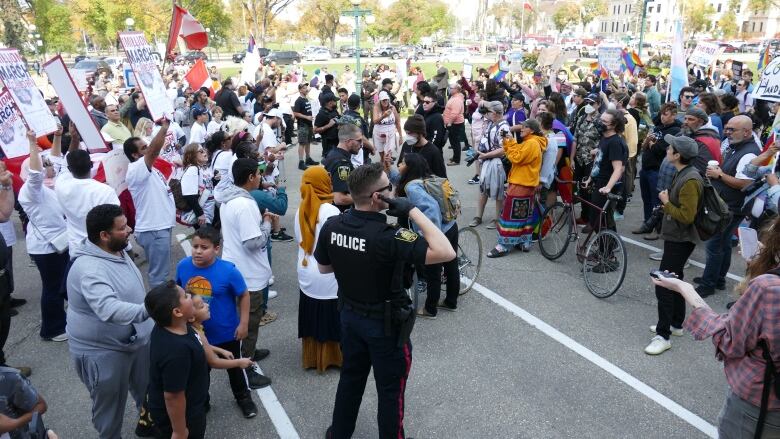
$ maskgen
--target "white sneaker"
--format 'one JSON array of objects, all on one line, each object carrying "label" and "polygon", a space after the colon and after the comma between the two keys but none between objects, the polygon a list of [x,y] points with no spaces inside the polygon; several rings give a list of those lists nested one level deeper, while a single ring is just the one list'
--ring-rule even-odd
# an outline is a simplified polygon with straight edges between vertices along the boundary
[{"label": "white sneaker", "polygon": [[666,340],[661,336],[657,335],[651,339],[651,342],[644,350],[645,353],[651,355],[658,355],[670,349],[671,345],[670,341]]},{"label": "white sneaker", "polygon": [[275,290],[269,290],[269,292],[268,296],[269,300],[277,297],[278,296],[278,292]]},{"label": "white sneaker", "polygon": [[[676,328],[672,326],[671,327],[671,334],[678,337],[682,337],[684,333],[682,328]],[[651,325],[650,327],[650,331],[654,333],[656,333],[656,325]]]},{"label": "white sneaker", "polygon": [[268,285],[269,287],[273,285],[274,285],[275,281],[275,277],[272,275],[270,278]]},{"label": "white sneaker", "polygon": [[47,340],[45,341],[59,342],[63,342],[68,341],[68,337],[67,333],[63,333],[61,334],[44,340]]},{"label": "white sneaker", "polygon": [[656,261],[661,261],[663,256],[663,253],[661,252],[656,252],[658,253],[653,253],[649,255],[649,259]]}]

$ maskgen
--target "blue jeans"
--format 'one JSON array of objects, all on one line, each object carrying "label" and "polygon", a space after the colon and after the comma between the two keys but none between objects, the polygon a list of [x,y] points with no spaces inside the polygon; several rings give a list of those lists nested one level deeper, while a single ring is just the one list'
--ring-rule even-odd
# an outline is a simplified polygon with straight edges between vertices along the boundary
[{"label": "blue jeans", "polygon": [[640,188],[643,204],[644,221],[647,221],[651,216],[653,208],[657,206],[660,202],[658,196],[659,192],[657,188],[658,170],[648,170],[642,169],[639,174],[640,182]]},{"label": "blue jeans", "polygon": [[737,228],[744,218],[738,215],[733,217],[728,226],[719,234],[713,237],[705,243],[706,257],[706,263],[700,285],[704,287],[714,288],[718,285],[723,285],[730,266],[732,249],[731,242],[731,238]]},{"label": "blue jeans", "polygon": [[136,239],[139,244],[144,250],[148,262],[149,270],[149,287],[152,288],[163,283],[169,279],[170,269],[171,247],[171,236],[172,228],[167,228],[169,229],[141,232],[135,232]]},{"label": "blue jeans", "polygon": [[64,307],[64,303],[67,298],[66,282],[70,255],[66,252],[62,254],[55,253],[47,254],[30,254],[37,267],[40,274],[42,284],[41,301],[41,320],[40,337],[49,338],[65,333],[66,319],[66,313]]}]

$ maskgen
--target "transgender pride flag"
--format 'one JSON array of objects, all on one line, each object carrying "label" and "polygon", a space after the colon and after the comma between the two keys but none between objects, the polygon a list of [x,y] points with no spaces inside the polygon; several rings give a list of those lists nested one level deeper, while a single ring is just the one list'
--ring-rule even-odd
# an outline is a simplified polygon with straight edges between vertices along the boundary
[{"label": "transgender pride flag", "polygon": [[688,86],[688,80],[687,67],[684,44],[683,26],[681,20],[675,21],[675,28],[671,59],[670,88],[669,93],[667,93],[667,101],[673,101],[679,103],[678,96],[682,88]]}]

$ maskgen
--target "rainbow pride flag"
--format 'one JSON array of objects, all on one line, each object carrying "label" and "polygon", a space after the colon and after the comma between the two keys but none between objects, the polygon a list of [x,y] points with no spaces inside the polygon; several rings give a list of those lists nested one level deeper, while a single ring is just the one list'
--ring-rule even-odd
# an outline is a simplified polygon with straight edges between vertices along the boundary
[{"label": "rainbow pride flag", "polygon": [[760,55],[759,62],[758,61],[757,71],[759,72],[763,70],[763,68],[767,66],[771,60],[770,49],[770,44],[767,43],[767,44],[764,50]]},{"label": "rainbow pride flag", "polygon": [[506,75],[507,71],[499,69],[499,64],[498,62],[493,65],[491,65],[488,69],[488,77],[493,79],[497,81],[501,81]]}]

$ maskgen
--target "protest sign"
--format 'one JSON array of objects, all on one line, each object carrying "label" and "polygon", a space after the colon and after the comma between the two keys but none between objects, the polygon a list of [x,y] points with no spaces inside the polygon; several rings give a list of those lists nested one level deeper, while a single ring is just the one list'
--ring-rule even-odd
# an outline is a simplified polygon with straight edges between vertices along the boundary
[{"label": "protest sign", "polygon": [[153,55],[154,50],[148,42],[142,32],[120,32],[119,37],[132,68],[136,81],[140,88],[152,117],[156,121],[166,116],[171,119],[173,111],[173,104],[166,94],[166,90],[164,84]]},{"label": "protest sign", "polygon": [[82,139],[88,150],[92,153],[109,151],[98,128],[88,111],[68,71],[62,58],[58,55],[44,64],[43,68],[47,75],[69,117],[76,127]]},{"label": "protest sign", "polygon": [[731,66],[732,74],[733,78],[740,78],[742,73],[743,65],[743,63],[739,61],[732,61]]},{"label": "protest sign", "polygon": [[88,83],[86,74],[86,70],[76,69],[72,70],[68,70],[78,91],[83,92],[87,91]]},{"label": "protest sign", "polygon": [[721,51],[721,49],[718,44],[703,42],[699,42],[693,52],[688,59],[688,62],[694,64],[705,67],[710,66],[717,58]]},{"label": "protest sign", "polygon": [[43,97],[29,74],[24,60],[16,49],[0,49],[0,78],[7,88],[27,124],[35,133],[39,137],[57,131],[57,120],[51,113]]},{"label": "protest sign", "polygon": [[472,79],[473,69],[473,65],[468,63],[464,62],[462,71],[463,73],[463,77],[468,80]]},{"label": "protest sign", "polygon": [[760,99],[775,102],[780,102],[780,57],[775,57],[764,69],[757,85],[755,86],[752,94],[754,99]]},{"label": "protest sign", "polygon": [[2,148],[3,158],[13,158],[25,155],[29,153],[29,142],[26,135],[27,130],[22,118],[15,106],[9,90],[4,89],[0,95],[0,148]]},{"label": "protest sign", "polygon": [[555,62],[556,58],[561,54],[561,48],[557,46],[543,48],[540,53],[537,60],[537,65],[541,67],[548,66],[552,66]]},{"label": "protest sign", "polygon": [[508,55],[510,63],[510,72],[515,73],[522,72],[522,66],[523,56],[522,51],[516,50],[509,53]]},{"label": "protest sign", "polygon": [[618,46],[603,45],[598,47],[597,53],[598,53],[598,63],[610,72],[616,73],[621,71],[623,67],[622,51],[622,47]]}]

